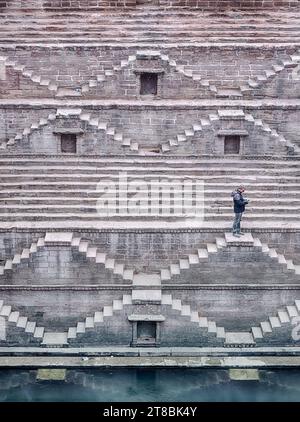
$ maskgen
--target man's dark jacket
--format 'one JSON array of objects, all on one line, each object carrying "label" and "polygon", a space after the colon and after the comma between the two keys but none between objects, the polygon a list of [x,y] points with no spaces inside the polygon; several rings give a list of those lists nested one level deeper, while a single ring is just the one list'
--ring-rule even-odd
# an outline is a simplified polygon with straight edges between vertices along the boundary
[{"label": "man's dark jacket", "polygon": [[234,213],[243,213],[245,210],[245,206],[248,202],[248,201],[244,199],[242,193],[238,191],[234,191],[232,194],[234,205]]}]

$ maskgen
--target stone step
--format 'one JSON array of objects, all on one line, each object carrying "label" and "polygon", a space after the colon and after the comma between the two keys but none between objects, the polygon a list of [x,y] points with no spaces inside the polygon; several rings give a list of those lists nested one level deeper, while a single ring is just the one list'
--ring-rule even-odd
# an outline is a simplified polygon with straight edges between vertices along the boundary
[{"label": "stone step", "polygon": [[86,326],[85,328],[85,323],[83,322],[78,322],[77,325],[76,330],[77,334],[84,334],[86,330],[85,331]]},{"label": "stone step", "polygon": [[8,321],[13,323],[17,324],[18,320],[19,320],[20,314],[19,312],[15,311],[16,312],[11,312],[8,318]]},{"label": "stone step", "polygon": [[68,333],[62,332],[52,332],[50,333],[44,333],[43,341],[42,344],[48,346],[61,346],[68,345]]},{"label": "stone step", "polygon": [[94,318],[94,324],[102,323],[103,321],[103,313],[102,311],[99,311],[95,312],[94,316],[93,320]]},{"label": "stone step", "polygon": [[[76,207],[83,208],[96,207],[97,202],[102,196],[91,198],[79,197],[75,194],[70,198],[54,197],[38,197],[40,198],[28,197],[8,198],[7,194],[3,199],[0,193],[0,208],[25,207],[34,206],[31,208],[46,207]],[[274,192],[274,197],[266,198],[262,199],[256,198],[251,193],[251,205],[247,206],[247,211],[255,209],[262,209],[262,204],[265,203],[278,209],[284,209],[286,202],[286,198],[278,198]],[[214,196],[210,197],[204,197],[203,201],[206,207],[212,208],[218,210],[232,209],[232,199],[228,192],[228,198],[220,198],[216,201]],[[199,194],[184,188],[185,199],[182,198],[182,191],[180,190],[175,198],[171,198],[170,203],[170,207],[180,207],[184,204],[189,204],[189,199],[197,200]],[[138,200],[148,206],[150,204],[157,204],[162,202],[161,195],[153,195],[149,188],[149,192],[143,192],[139,191]],[[297,193],[298,197],[289,199],[289,209],[299,209],[300,203],[300,198]],[[131,196],[124,191],[123,199],[125,204],[121,209],[126,209],[125,203],[132,204]],[[110,196],[105,193],[105,200],[109,199],[113,200],[116,198],[113,194]],[[203,193],[206,196],[206,192]]]},{"label": "stone step", "polygon": [[[40,201],[53,201],[55,200],[59,202],[72,200],[75,201],[82,201],[91,202],[99,199],[99,195],[95,195],[95,190],[85,189],[61,189],[60,186],[53,186],[52,190],[45,186],[46,190],[42,190],[33,188],[32,190],[24,189],[18,191],[0,188],[0,201],[8,200],[11,204],[14,201]],[[285,190],[281,191],[279,186],[277,191],[276,186],[271,189],[266,186],[259,191],[256,191],[247,186],[247,196],[251,197],[251,205],[254,200],[257,205],[263,201],[270,203],[286,203],[287,199],[293,203],[298,203],[300,191],[295,191],[290,185],[285,185]],[[222,191],[219,187],[212,189],[212,186],[204,186],[204,202],[209,202],[216,205],[226,203],[232,203],[231,191],[225,184]],[[151,197],[158,198],[157,193],[153,192],[153,187],[149,185],[148,189],[139,191],[139,198],[147,199],[151,190]],[[196,194],[194,190],[184,186],[184,192],[195,198]],[[126,189],[117,191],[126,195]],[[181,187],[173,193],[183,191]]]},{"label": "stone step", "polygon": [[280,319],[277,317],[269,317],[269,322],[273,331],[274,328],[280,328],[281,326]]},{"label": "stone step", "polygon": [[70,327],[68,330],[67,339],[75,339],[77,335],[77,331],[76,327]]},{"label": "stone step", "polygon": [[85,321],[84,325],[85,323],[85,329],[94,328],[94,317],[86,317]]},{"label": "stone step", "polygon": [[25,332],[28,333],[34,334],[34,333],[36,329],[36,322],[32,322],[28,321],[25,328]]},{"label": "stone step", "polygon": [[[229,345],[252,345],[256,342],[255,341],[251,332],[226,332],[225,335],[225,343]],[[218,333],[217,336],[218,338]]]},{"label": "stone step", "polygon": [[287,305],[286,309],[289,316],[291,318],[299,316],[298,310],[297,310],[296,306],[292,305],[288,306]]},{"label": "stone step", "polygon": [[261,328],[262,327],[252,327],[251,330],[254,340],[258,339],[262,339],[263,337],[263,332]]},{"label": "stone step", "polygon": [[172,308],[175,310],[181,311],[182,307],[182,303],[180,299],[173,299],[172,302]]},{"label": "stone step", "polygon": [[266,333],[270,333],[272,332],[272,328],[270,322],[268,321],[263,321],[265,322],[261,322],[260,325],[261,329],[263,333],[263,335],[268,334]]},{"label": "stone step", "polygon": [[204,328],[208,328],[208,321],[207,317],[203,317],[199,316],[199,327]]},{"label": "stone step", "polygon": [[103,309],[103,317],[111,317],[113,314],[113,307],[111,306],[104,306]]},{"label": "stone step", "polygon": [[37,338],[43,338],[45,329],[43,328],[45,327],[36,327],[34,333],[34,337]]},{"label": "stone step", "polygon": [[[105,173],[97,171],[90,172],[85,172],[81,170],[74,171],[73,178],[74,181],[79,178],[86,182],[101,182],[101,178],[107,184],[106,178],[118,182],[121,186],[126,184],[131,180],[140,179],[154,183],[158,183],[154,178],[163,179],[158,182],[170,179],[174,181],[180,181],[182,179],[190,177],[217,180],[223,178],[231,180],[241,177],[241,173],[245,173],[243,177],[247,182],[261,181],[259,182],[267,181],[272,182],[272,179],[277,180],[296,182],[299,175],[298,171],[285,169],[285,171],[277,170],[260,172],[259,169],[243,171],[237,167],[236,169],[231,171],[230,168],[223,170],[217,170],[211,169],[203,170],[192,170],[182,169],[182,175],[180,175],[181,169],[177,169],[176,174],[172,174],[173,169],[149,171],[147,175],[142,169],[131,170],[124,181],[119,179],[120,168],[115,170],[118,174],[113,174],[113,170]],[[0,176],[4,183],[14,183],[26,181],[33,182],[57,182],[62,181],[67,182],[73,180],[69,173],[60,172],[39,174],[24,172],[12,174],[13,170],[11,168],[8,174],[2,173]]]},{"label": "stone step", "polygon": [[173,300],[171,295],[169,294],[162,294],[161,299],[161,304],[164,305],[171,305],[173,304]]},{"label": "stone step", "polygon": [[[196,169],[205,169],[208,167],[219,169],[228,167],[233,170],[237,168],[237,162],[240,169],[253,169],[257,168],[264,170],[274,169],[274,165],[276,162],[276,168],[280,168],[284,169],[289,167],[297,169],[298,161],[297,157],[292,157],[288,160],[283,159],[283,157],[274,157],[274,155],[269,155],[270,161],[267,156],[248,157],[247,159],[237,156],[218,157],[210,155],[205,155],[201,158],[185,157],[175,156],[177,157],[148,157],[134,156],[130,157],[112,156],[100,156],[82,155],[79,162],[77,156],[67,154],[46,156],[42,154],[30,155],[11,154],[7,153],[4,158],[0,156],[0,167],[4,169],[8,169],[12,167],[16,169],[29,169],[38,170],[39,168],[53,170],[68,168],[88,170],[92,167],[97,167],[97,169],[116,170],[120,167],[130,169],[139,169],[141,166],[144,171],[145,164],[153,163],[153,168],[149,167],[149,172],[158,169],[180,168],[188,170],[189,168]],[[46,122],[46,119],[40,119]]]},{"label": "stone step", "polygon": [[17,327],[22,328],[24,328],[25,329],[27,325],[28,321],[28,318],[26,317],[21,316],[20,318],[19,316],[17,323],[16,322]]},{"label": "stone step", "polygon": [[[295,305],[297,309],[298,312],[300,312],[300,300],[295,300]],[[1,302],[0,304],[0,310],[1,308]]]},{"label": "stone step", "polygon": [[288,313],[285,311],[278,311],[278,317],[280,321],[281,324],[288,323],[290,322],[290,319]]},{"label": "stone step", "polygon": [[[104,213],[100,215],[96,213],[76,213],[72,212],[68,213],[55,212],[51,213],[45,211],[44,213],[36,213],[32,212],[24,213],[17,212],[13,213],[11,211],[8,213],[0,213],[0,221],[63,221],[61,220],[77,222],[84,220],[97,222],[107,218],[114,219],[138,220],[145,217],[149,220],[160,219],[171,219],[175,218],[186,219],[186,215],[181,213],[173,213],[166,212],[165,214],[157,213],[157,214],[146,212],[142,212],[137,215],[133,215],[128,213],[110,213],[108,216]],[[300,216],[298,212],[288,214],[280,213],[262,213],[247,213],[247,222],[258,222],[267,221],[278,222],[287,221],[296,222],[300,220]],[[232,222],[232,213],[223,212],[219,213],[210,212],[205,215],[204,221],[209,221]],[[194,218],[194,213],[190,213],[190,217]],[[295,270],[295,266],[291,269]]]},{"label": "stone step", "polygon": [[9,317],[11,313],[11,306],[7,305],[3,305],[0,312],[0,316],[7,317]]}]

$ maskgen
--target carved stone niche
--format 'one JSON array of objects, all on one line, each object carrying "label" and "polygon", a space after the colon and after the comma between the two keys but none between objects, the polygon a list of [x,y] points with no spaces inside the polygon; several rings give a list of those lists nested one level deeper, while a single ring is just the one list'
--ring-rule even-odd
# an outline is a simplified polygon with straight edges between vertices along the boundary
[{"label": "carved stone niche", "polygon": [[128,316],[128,320],[132,323],[132,340],[131,347],[158,347],[160,344],[160,323],[164,321],[165,317],[162,315],[149,315],[133,314]]},{"label": "carved stone niche", "polygon": [[161,96],[162,88],[162,79],[164,71],[163,69],[153,68],[144,68],[140,69],[133,70],[137,77],[137,96],[142,98],[143,97],[153,97],[158,98]]},{"label": "carved stone niche", "polygon": [[219,153],[226,155],[238,155],[242,153],[243,153],[244,147],[244,136],[248,136],[248,132],[246,130],[236,129],[225,129],[227,130],[222,130],[218,132],[218,136],[221,137],[221,144]]},{"label": "carved stone niche", "polygon": [[60,145],[60,153],[74,154],[77,152],[78,148],[78,135],[82,134],[84,132],[80,129],[74,128],[56,128],[53,132],[54,134],[58,136]]}]

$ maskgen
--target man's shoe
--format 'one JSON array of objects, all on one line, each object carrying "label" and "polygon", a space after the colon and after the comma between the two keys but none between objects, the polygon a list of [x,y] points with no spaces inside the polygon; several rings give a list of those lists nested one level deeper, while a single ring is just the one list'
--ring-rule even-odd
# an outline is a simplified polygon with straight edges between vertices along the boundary
[{"label": "man's shoe", "polygon": [[238,237],[240,237],[240,234],[238,233],[233,233],[233,236]]},{"label": "man's shoe", "polygon": [[241,232],[237,233],[240,235],[245,235],[247,233]]}]

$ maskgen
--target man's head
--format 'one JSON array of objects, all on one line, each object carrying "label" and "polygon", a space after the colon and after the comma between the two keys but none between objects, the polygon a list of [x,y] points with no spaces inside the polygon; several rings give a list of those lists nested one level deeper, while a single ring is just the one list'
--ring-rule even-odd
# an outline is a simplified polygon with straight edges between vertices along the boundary
[{"label": "man's head", "polygon": [[245,191],[245,187],[242,185],[240,185],[237,189],[237,191],[243,193]]}]

